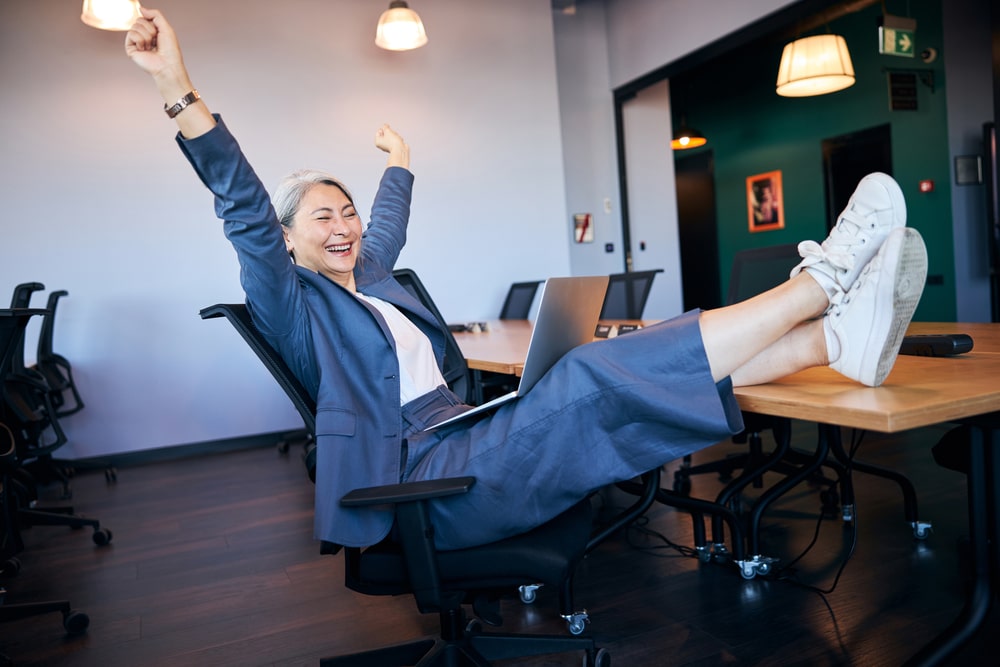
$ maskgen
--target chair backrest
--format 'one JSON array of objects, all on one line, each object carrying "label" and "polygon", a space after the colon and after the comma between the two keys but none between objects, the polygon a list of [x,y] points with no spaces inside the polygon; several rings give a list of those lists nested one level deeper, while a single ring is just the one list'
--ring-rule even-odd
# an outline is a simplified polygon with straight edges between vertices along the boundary
[{"label": "chair backrest", "polygon": [[10,367],[11,358],[17,349],[19,339],[23,340],[24,332],[31,317],[37,315],[43,315],[45,311],[40,309],[15,308],[17,309],[0,309],[0,369],[4,369],[0,376],[1,381]]},{"label": "chair backrest", "polygon": [[54,322],[57,305],[60,298],[69,294],[64,290],[58,290],[50,293],[48,297],[46,308],[47,312],[43,318],[39,334],[37,353],[39,359],[53,356],[53,340]]},{"label": "chair backrest", "polygon": [[542,281],[526,281],[513,283],[510,287],[500,313],[499,319],[527,319],[537,291]]},{"label": "chair backrest", "polygon": [[471,401],[472,385],[468,365],[460,347],[451,332],[446,321],[443,317],[417,275],[412,269],[402,268],[393,271],[393,275],[400,284],[417,299],[435,316],[446,338],[446,346],[444,362],[443,375],[450,389],[462,400],[467,403]]},{"label": "chair backrest", "polygon": [[252,322],[249,312],[245,304],[218,304],[204,308],[199,312],[203,319],[226,317],[232,325],[264,364],[292,402],[302,418],[309,433],[314,436],[316,406],[315,401],[274,348],[263,337]]},{"label": "chair backrest", "polygon": [[655,275],[664,269],[637,271],[610,275],[608,287],[600,316],[601,320],[632,320],[641,319],[651,288]]},{"label": "chair backrest", "polygon": [[734,304],[773,288],[788,279],[790,271],[801,259],[797,249],[797,244],[793,243],[760,248],[755,248],[738,251],[734,257],[730,278],[727,299],[727,304]]},{"label": "chair backrest", "polygon": [[[44,284],[37,282],[17,284],[13,290],[10,309],[29,309],[32,293],[45,289]],[[22,330],[19,337],[14,342],[14,348],[7,363],[3,367],[5,373],[8,369],[13,373],[22,375],[26,373],[24,358],[24,347],[25,331]]]}]

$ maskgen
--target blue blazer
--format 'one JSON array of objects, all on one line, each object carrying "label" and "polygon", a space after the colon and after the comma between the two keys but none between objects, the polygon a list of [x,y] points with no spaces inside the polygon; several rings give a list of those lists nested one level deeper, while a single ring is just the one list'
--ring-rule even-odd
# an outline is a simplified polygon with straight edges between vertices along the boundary
[{"label": "blue blazer", "polygon": [[[316,427],[317,455],[315,510],[316,538],[347,546],[365,546],[381,540],[391,529],[391,509],[342,509],[338,500],[352,489],[399,482],[405,460],[405,428],[400,401],[399,367],[393,339],[382,315],[342,287],[318,273],[293,265],[285,248],[280,226],[267,192],[219,116],[215,129],[190,141],[178,135],[177,141],[202,181],[215,196],[216,213],[224,223],[224,231],[237,253],[241,269],[241,281],[254,322],[314,397],[317,404]],[[355,271],[357,290],[394,304],[430,338],[440,368],[444,359],[445,337],[433,315],[392,278],[392,270],[406,239],[413,175],[405,168],[389,167],[381,179]]]}]

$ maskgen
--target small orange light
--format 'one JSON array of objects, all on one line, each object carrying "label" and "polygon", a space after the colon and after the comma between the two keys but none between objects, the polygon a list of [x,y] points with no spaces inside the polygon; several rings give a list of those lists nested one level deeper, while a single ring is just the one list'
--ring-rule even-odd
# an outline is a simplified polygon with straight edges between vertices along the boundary
[{"label": "small orange light", "polygon": [[919,191],[923,193],[934,192],[934,181],[929,179],[919,181]]}]

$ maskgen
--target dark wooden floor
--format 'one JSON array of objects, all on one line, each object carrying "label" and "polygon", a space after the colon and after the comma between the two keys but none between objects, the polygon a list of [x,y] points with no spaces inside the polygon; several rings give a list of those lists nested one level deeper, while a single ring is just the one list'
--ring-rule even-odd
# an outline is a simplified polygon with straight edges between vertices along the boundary
[{"label": "dark wooden floor", "polygon": [[[285,457],[268,447],[118,469],[118,483],[108,486],[101,471],[80,473],[73,479],[74,505],[114,532],[111,546],[96,547],[86,530],[39,526],[26,530],[21,574],[3,582],[9,603],[65,597],[91,618],[89,631],[67,639],[57,613],[0,624],[0,649],[18,665],[124,666],[317,665],[320,657],[409,639],[435,630],[436,619],[417,615],[410,598],[365,598],[342,588],[342,558],[321,555],[311,538],[312,488],[295,451]],[[934,525],[929,539],[919,542],[904,519],[898,486],[857,473],[857,546],[838,581],[837,572],[851,546],[853,531],[837,519],[818,522],[820,504],[817,489],[803,485],[766,515],[762,552],[780,559],[774,576],[743,580],[732,565],[705,564],[637,531],[610,539],[587,558],[577,577],[577,603],[591,613],[589,631],[610,651],[615,666],[899,665],[954,618],[961,609],[965,586],[958,554],[966,528],[964,477],[934,465],[929,450],[944,430],[927,428],[899,438],[868,434],[857,458],[894,467],[911,476],[919,494],[920,518]],[[564,633],[553,595],[542,591],[531,607],[514,600],[503,604],[507,629]],[[658,505],[643,526],[686,548],[692,545],[690,517]],[[954,664],[997,665],[995,641],[976,641]],[[716,477],[695,478],[693,495],[711,498],[721,486]],[[579,654],[518,662],[533,665],[579,665]],[[815,427],[796,423],[796,441],[814,443]],[[597,504],[615,505],[628,499],[618,491],[595,497]],[[819,524],[817,544],[787,572],[782,568],[809,546]],[[731,444],[708,449],[704,458],[736,450]],[[802,586],[833,590],[823,594]]]}]

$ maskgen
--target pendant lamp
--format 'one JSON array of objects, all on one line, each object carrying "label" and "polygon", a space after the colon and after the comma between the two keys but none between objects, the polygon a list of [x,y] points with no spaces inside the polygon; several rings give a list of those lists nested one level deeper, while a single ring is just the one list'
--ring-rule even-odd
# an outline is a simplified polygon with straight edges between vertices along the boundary
[{"label": "pendant lamp", "polygon": [[85,24],[100,29],[116,31],[127,31],[140,16],[138,0],[84,0],[81,19]]},{"label": "pendant lamp", "polygon": [[685,117],[681,115],[681,120],[679,128],[675,132],[671,144],[672,150],[684,150],[704,146],[707,142],[707,138],[698,130],[687,125]]},{"label": "pendant lamp", "polygon": [[830,34],[824,34],[797,39],[784,47],[779,67],[776,85],[777,95],[788,97],[801,97],[821,95],[841,90],[853,85],[855,81],[855,75],[846,42],[842,36]]},{"label": "pendant lamp", "polygon": [[415,11],[409,8],[405,0],[392,0],[388,9],[381,16],[378,23],[375,42],[377,46],[388,50],[399,51],[415,49],[425,45],[428,40],[422,21]]}]

